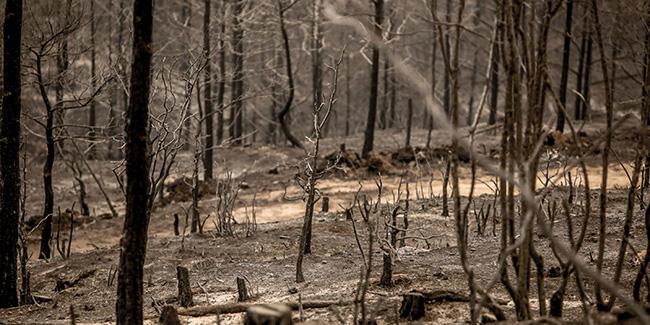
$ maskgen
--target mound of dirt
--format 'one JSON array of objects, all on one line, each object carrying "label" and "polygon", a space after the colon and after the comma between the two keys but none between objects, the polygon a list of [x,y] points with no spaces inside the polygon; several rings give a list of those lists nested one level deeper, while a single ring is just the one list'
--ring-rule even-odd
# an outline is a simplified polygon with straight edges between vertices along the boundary
[{"label": "mound of dirt", "polygon": [[346,167],[352,169],[357,169],[361,167],[362,163],[361,156],[353,150],[347,149],[343,143],[339,150],[329,154],[324,158],[327,166],[333,166]]},{"label": "mound of dirt", "polygon": [[[55,212],[52,217],[52,225],[59,225],[60,223],[62,229],[69,229],[71,218],[74,218],[74,225],[78,226],[84,223],[84,219],[91,218],[86,216],[81,216],[79,212],[66,209],[65,211],[61,211],[61,213]],[[36,227],[42,222],[43,216],[41,215],[33,215],[25,219],[25,224],[26,230],[31,230]]]},{"label": "mound of dirt", "polygon": [[[319,164],[320,169],[326,166],[334,166],[339,167],[338,170],[343,170],[345,174],[352,172],[368,172],[374,174],[395,175],[400,173],[415,161],[421,164],[429,162],[434,162],[448,156],[449,154],[449,148],[433,148],[429,149],[420,147],[403,147],[393,151],[386,152],[382,151],[378,152],[371,152],[370,157],[366,159],[362,159],[358,153],[353,150],[347,149],[343,143],[339,149],[325,156]],[[464,162],[469,162],[469,155],[464,149],[459,155],[460,160]]]},{"label": "mound of dirt", "polygon": [[376,153],[371,152],[370,157],[364,162],[365,168],[366,166],[368,172],[385,175],[397,174],[399,167],[394,165],[391,158],[388,154],[382,152]]},{"label": "mound of dirt", "polygon": [[[190,201],[192,198],[192,178],[188,177],[181,177],[167,184],[166,185],[166,194],[163,199],[164,203]],[[198,180],[198,195],[200,199],[206,195],[216,195],[216,184],[214,180],[208,181]]]},{"label": "mound of dirt", "polygon": [[391,159],[395,162],[406,164],[411,163],[409,162],[415,161],[417,152],[421,152],[421,148],[415,148],[415,149],[409,146],[408,147],[404,147],[397,150],[391,154]]}]

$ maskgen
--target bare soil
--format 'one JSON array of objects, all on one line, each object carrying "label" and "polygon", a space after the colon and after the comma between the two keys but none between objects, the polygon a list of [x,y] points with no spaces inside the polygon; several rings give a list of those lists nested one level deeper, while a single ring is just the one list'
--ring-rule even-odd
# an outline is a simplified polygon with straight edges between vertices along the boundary
[{"label": "bare soil", "polygon": [[[173,236],[173,213],[184,215],[183,209],[189,207],[190,201],[172,201],[155,209],[151,217],[145,275],[145,314],[149,323],[157,323],[158,312],[155,308],[176,295],[176,265],[189,267],[195,305],[233,303],[237,296],[235,278],[242,275],[250,282],[255,302],[280,302],[304,300],[344,300],[353,298],[363,263],[355,239],[352,223],[344,217],[343,207],[348,207],[358,191],[371,197],[376,194],[375,175],[362,168],[337,172],[319,182],[318,188],[330,197],[330,213],[317,213],[314,223],[313,254],[306,256],[304,267],[307,282],[297,285],[294,280],[297,245],[305,207],[300,195],[302,190],[291,180],[297,171],[293,166],[305,155],[299,149],[269,147],[223,148],[216,151],[216,174],[223,178],[228,172],[246,184],[240,190],[235,213],[239,223],[234,237],[217,237],[211,220],[207,220],[205,233]],[[34,294],[51,297],[52,301],[0,311],[0,323],[69,323],[72,305],[79,323],[110,323],[114,321],[116,281],[109,283],[119,259],[119,243],[123,219],[107,216],[107,206],[89,175],[85,175],[91,217],[79,217],[73,240],[71,258],[65,259],[57,256],[48,261],[36,260],[40,231],[35,230],[30,237],[32,288]],[[395,286],[387,288],[378,285],[381,269],[381,252],[376,248],[373,257],[374,270],[368,297],[371,312],[382,323],[394,325],[402,294],[414,289],[426,291],[452,290],[466,295],[467,282],[459,262],[453,218],[441,216],[441,166],[437,160],[426,165],[415,162],[395,166],[395,172],[382,177],[385,201],[391,201],[401,181],[409,183],[411,194],[410,228],[414,235],[432,236],[428,241],[408,239],[399,252],[394,268]],[[617,153],[623,163],[614,162],[609,167],[610,204],[608,218],[606,273],[613,269],[620,239],[629,182],[625,170],[632,152],[621,150]],[[498,226],[493,234],[491,220],[485,234],[479,236],[472,212],[470,212],[469,258],[479,284],[484,285],[494,278],[499,247]],[[463,323],[469,320],[467,303],[438,303],[428,305],[424,323],[439,324]],[[61,163],[56,166],[55,185],[56,199],[62,210],[71,206],[76,197],[73,182]],[[117,163],[93,161],[94,170],[100,174],[119,212],[123,212],[124,202],[112,171]],[[27,208],[29,216],[39,214],[42,198],[37,157],[30,163]],[[337,308],[305,310],[305,320],[338,323],[337,314],[351,322],[352,305]],[[475,192],[477,208],[493,201],[492,175],[479,171]],[[401,133],[396,130],[379,132],[377,152],[395,152],[403,141]],[[565,320],[582,320],[582,308],[571,281],[565,301]],[[590,223],[581,256],[593,266],[591,258],[597,250],[597,226],[594,218]],[[631,245],[637,251],[642,251],[645,244],[642,211],[636,206]],[[325,140],[323,156],[337,151],[340,143],[345,142],[349,150],[361,147],[360,135],[347,139],[334,138]],[[536,246],[544,258],[546,270],[558,266],[545,238],[535,235]],[[633,252],[627,254],[622,283],[628,291],[637,269]],[[181,154],[170,181],[189,175],[191,160],[190,154]],[[600,181],[598,155],[588,157],[591,188],[596,189]],[[499,135],[486,133],[480,136],[477,145],[486,148],[486,154],[497,149]],[[216,198],[208,193],[200,201],[201,215],[214,214]],[[246,236],[243,220],[253,215],[253,196],[258,227],[254,234]],[[435,131],[433,148],[445,148],[450,140],[445,131]],[[186,324],[214,324],[217,316],[205,317],[181,317]],[[55,292],[57,280],[76,280],[81,274],[90,275],[67,289]],[[547,277],[545,285],[547,298],[559,285],[560,278]],[[240,314],[219,316],[222,324],[240,324],[242,318]],[[556,235],[566,236],[565,216],[559,216],[555,224]],[[469,169],[462,169],[461,193],[466,194],[469,188]],[[412,144],[424,147],[426,131],[416,130]],[[508,300],[508,295],[500,285],[490,292],[495,298]],[[356,226],[363,244],[368,234],[356,216]],[[550,159],[563,149],[557,146],[546,149],[544,156]],[[588,137],[597,138],[598,125],[585,127]],[[563,166],[550,164],[540,174],[557,172]],[[561,188],[552,195],[567,196],[566,188]],[[593,292],[592,282],[587,281],[586,292]],[[597,192],[592,191],[592,202],[597,202]],[[512,303],[501,307],[512,312]],[[580,207],[575,205],[573,213],[578,214]],[[531,299],[533,307],[538,305],[537,299]],[[531,297],[538,297],[533,287]],[[620,144],[627,140],[619,137]]]}]

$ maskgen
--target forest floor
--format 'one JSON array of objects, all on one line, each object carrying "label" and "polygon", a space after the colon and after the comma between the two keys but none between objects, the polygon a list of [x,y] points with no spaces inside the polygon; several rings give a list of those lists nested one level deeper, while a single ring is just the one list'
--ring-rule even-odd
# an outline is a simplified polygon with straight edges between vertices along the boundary
[{"label": "forest floor", "polygon": [[[191,234],[180,225],[186,236],[175,236],[173,229],[174,213],[183,216],[190,203],[187,197],[175,197],[155,207],[151,217],[145,269],[145,315],[149,323],[157,323],[157,307],[177,295],[176,266],[181,265],[189,268],[195,305],[222,304],[237,301],[235,277],[247,278],[255,302],[294,302],[319,300],[352,300],[364,261],[356,242],[352,222],[346,219],[343,207],[349,207],[357,192],[376,198],[376,174],[364,168],[345,168],[319,181],[318,188],[330,197],[330,212],[317,212],[314,221],[313,253],[306,257],[304,264],[306,283],[295,284],[295,263],[305,204],[300,198],[301,190],[293,180],[297,164],[305,155],[300,149],[264,147],[222,148],[215,152],[216,175],[223,180],[229,172],[240,184],[234,212],[239,224],[235,226],[235,236],[219,236],[215,230],[214,217],[207,221],[203,234]],[[0,311],[0,323],[69,323],[71,305],[79,323],[110,323],[114,321],[116,281],[110,281],[119,260],[119,244],[124,217],[112,218],[102,197],[89,175],[85,175],[91,217],[77,217],[70,258],[56,256],[48,261],[36,260],[40,231],[33,231],[29,238],[32,257],[29,262],[33,294],[49,297],[52,301]],[[409,235],[427,237],[427,241],[408,238],[399,249],[394,266],[394,287],[379,287],[382,254],[377,247],[372,255],[373,269],[367,299],[370,311],[380,323],[395,324],[402,294],[414,290],[426,291],[449,290],[467,295],[467,280],[459,262],[454,218],[443,216],[440,195],[442,166],[439,161],[429,161],[425,166],[413,161],[407,164],[387,163],[382,176],[384,201],[392,201],[402,179],[410,186]],[[609,199],[605,273],[612,273],[620,241],[629,182],[624,166],[629,173],[632,153],[629,136],[621,128],[614,143],[616,155],[609,167]],[[484,171],[478,171],[474,209],[470,209],[469,242],[469,262],[476,272],[476,280],[482,287],[494,277],[500,244],[497,223],[493,234],[491,218],[483,234],[478,233],[474,212],[494,202],[493,177]],[[593,215],[580,256],[592,266],[597,246],[596,209],[600,179],[599,155],[595,152],[585,157],[589,169]],[[448,324],[469,322],[468,304],[463,302],[441,302],[427,305],[425,323]],[[559,264],[544,236],[535,234],[536,247],[544,258],[547,275],[545,285],[547,299],[559,287],[560,278],[552,275]],[[63,211],[77,199],[73,181],[63,164],[57,164],[55,179],[56,200]],[[124,206],[119,186],[112,172],[116,163],[92,161],[93,168],[101,177],[118,211],[122,213]],[[341,316],[350,323],[353,305],[304,311],[304,320],[337,324]],[[29,169],[27,216],[39,214],[42,200],[39,168]],[[403,145],[403,132],[379,131],[376,152],[395,153]],[[565,320],[581,321],[582,307],[574,284],[571,280],[565,300]],[[637,252],[646,246],[642,212],[637,204],[630,243]],[[337,151],[341,143],[354,150],[361,148],[361,134],[347,138],[329,138],[324,141],[323,156]],[[500,133],[487,132],[477,137],[477,147],[491,157],[498,153]],[[621,282],[628,293],[637,270],[635,255],[628,250]],[[543,148],[549,164],[543,164],[539,174],[554,174],[563,166],[552,158],[562,151],[556,146]],[[189,176],[192,168],[190,154],[181,154],[169,181]],[[200,201],[201,216],[215,215],[216,195],[207,193]],[[449,144],[449,134],[443,131],[434,131],[432,148],[445,149]],[[214,324],[217,316],[182,317],[186,324]],[[602,125],[594,124],[585,126],[584,141],[592,141],[599,136]],[[356,227],[364,250],[369,232],[355,213]],[[467,194],[471,177],[466,165],[461,171],[461,194]],[[561,213],[555,223],[556,235],[566,238],[566,218]],[[427,131],[415,130],[412,143],[415,148],[424,146]],[[219,316],[221,324],[241,324],[242,314]],[[499,284],[490,292],[495,299],[510,301],[506,291]],[[255,210],[257,230],[247,235],[246,215],[251,216]],[[55,292],[56,283],[66,279],[71,286]],[[567,187],[559,187],[552,195],[567,197]],[[510,303],[501,306],[512,318],[514,306]],[[591,297],[594,282],[587,280],[585,290]],[[531,297],[538,297],[532,272]],[[574,216],[579,215],[581,207],[576,203],[571,209]],[[602,316],[599,321],[616,323],[616,319]],[[538,299],[530,299],[534,310],[538,307]],[[574,217],[574,227],[578,230],[580,217]],[[36,157],[28,166],[41,166]]]}]

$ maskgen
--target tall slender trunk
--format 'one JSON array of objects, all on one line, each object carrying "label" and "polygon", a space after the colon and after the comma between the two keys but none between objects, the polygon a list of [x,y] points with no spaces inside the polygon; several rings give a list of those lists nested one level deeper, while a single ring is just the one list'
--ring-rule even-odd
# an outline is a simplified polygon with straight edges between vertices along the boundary
[{"label": "tall slender trunk", "polygon": [[146,255],[147,235],[150,215],[148,207],[149,198],[151,194],[149,174],[150,165],[149,126],[149,97],[151,78],[151,62],[153,51],[152,33],[153,15],[153,0],[134,0],[133,19],[133,45],[129,104],[127,108],[125,132],[126,136],[126,209],[123,233],[120,246],[120,256],[118,270],[118,280],[116,310],[116,320],[118,325],[125,324],[143,324],[143,268]]},{"label": "tall slender trunk", "polygon": [[232,26],[233,33],[232,38],[232,47],[233,51],[232,56],[233,75],[231,91],[232,92],[231,99],[232,103],[231,118],[231,136],[234,145],[242,145],[243,123],[243,89],[244,85],[243,74],[243,54],[244,48],[243,39],[242,14],[244,3],[242,0],[235,0],[233,4],[233,10],[232,15],[233,19]]},{"label": "tall slender trunk", "polygon": [[[97,88],[96,59],[96,31],[95,8],[95,0],[90,0],[90,45],[91,67],[91,89],[94,94]],[[88,125],[90,129],[89,136],[91,142],[89,145],[89,159],[95,159],[96,155],[96,147],[94,142],[96,139],[96,102],[93,97],[89,105],[88,120]]]},{"label": "tall slender trunk", "polygon": [[18,305],[17,288],[17,257],[18,229],[20,210],[21,181],[19,156],[21,133],[20,121],[21,113],[21,50],[22,16],[23,5],[22,0],[5,1],[3,33],[3,79],[2,106],[0,124],[0,138],[6,141],[0,141],[0,172],[2,184],[0,188],[1,192],[0,217],[0,280],[0,308],[14,307]]},{"label": "tall slender trunk", "polygon": [[[564,33],[563,56],[561,72],[561,76],[559,94],[559,99],[562,106],[566,108],[567,87],[569,70],[570,68],[570,56],[572,33],[572,24],[574,0],[567,0],[566,6],[567,8]],[[558,110],[558,116],[556,125],[556,129],[560,132],[564,132],[565,120],[565,115],[562,110]]]},{"label": "tall slender trunk", "polygon": [[389,58],[385,58],[383,68],[383,91],[381,105],[379,114],[379,118],[378,125],[379,129],[387,129],[387,116],[389,108],[390,92],[389,78],[390,70],[390,63],[388,59]]},{"label": "tall slender trunk", "polygon": [[204,102],[205,136],[205,145],[203,154],[204,176],[204,180],[209,180],[213,178],[213,147],[214,143],[213,134],[213,120],[214,122],[212,99],[212,66],[210,54],[211,54],[210,43],[210,28],[211,10],[210,6],[211,0],[204,0],[204,7],[203,40],[203,53],[206,63],[204,70]]},{"label": "tall slender trunk", "polygon": [[[437,0],[431,0],[429,8],[432,21],[431,27],[432,35],[432,43],[431,66],[431,100],[433,101],[436,95],[436,73],[437,51],[437,44],[436,39],[437,35],[436,31],[437,27],[434,18],[437,13]],[[434,126],[433,116],[432,112],[428,112],[427,118],[428,128],[426,144],[426,149],[430,148],[432,131]]]},{"label": "tall slender trunk", "polygon": [[412,100],[410,97],[408,100],[407,122],[406,133],[406,137],[405,146],[406,148],[410,147],[411,143],[412,120],[413,116],[413,109]]},{"label": "tall slender trunk", "polygon": [[[321,4],[321,0],[312,0],[312,22],[311,26],[312,30],[311,40],[312,78],[312,105],[315,107],[322,104],[323,89],[322,80],[322,59],[321,55],[322,49],[322,35],[320,19]],[[325,127],[323,136],[326,136],[327,132],[327,127]]]},{"label": "tall slender trunk", "polygon": [[[183,25],[182,34],[185,40],[189,40],[189,36],[191,28],[192,12],[191,0],[183,0],[181,10],[181,17]],[[192,125],[190,116],[192,115],[191,111],[192,101],[190,100],[184,117],[183,134],[184,143],[183,150],[190,150],[190,145],[192,141],[192,134],[191,136]],[[183,73],[189,73],[191,72],[186,70],[190,69],[190,59],[186,57],[181,60],[181,69]],[[184,87],[184,92],[185,98],[191,98],[188,87]]]},{"label": "tall slender trunk", "polygon": [[593,34],[590,32],[587,39],[586,61],[586,65],[584,74],[583,87],[583,91],[584,101],[581,107],[581,120],[586,119],[590,109],[590,95],[591,79],[591,75],[593,63]]},{"label": "tall slender trunk", "polygon": [[495,41],[493,45],[493,57],[491,63],[490,61],[491,66],[490,71],[491,76],[490,95],[490,108],[488,122],[489,125],[495,125],[497,118],[498,105],[499,87],[499,77],[500,73],[499,69],[499,59],[500,61],[498,41]]},{"label": "tall slender trunk", "polygon": [[351,96],[351,90],[350,83],[351,79],[350,74],[350,55],[346,55],[345,59],[346,81],[346,101],[345,124],[345,135],[346,137],[350,135],[350,118]]},{"label": "tall slender trunk", "polygon": [[54,119],[54,112],[51,107],[47,108],[45,134],[47,151],[46,158],[43,168],[43,184],[44,194],[43,223],[43,227],[41,233],[41,237],[39,259],[49,259],[51,256],[51,248],[50,243],[52,232],[52,222],[54,206],[54,195],[52,183],[52,170],[54,162],[55,150],[53,129]]},{"label": "tall slender trunk", "polygon": [[[68,31],[65,31],[66,34],[62,36],[56,59],[57,77],[54,84],[55,96],[55,101],[54,106],[50,104],[43,80],[42,61],[42,52],[37,58],[37,70],[39,85],[45,106],[46,114],[45,136],[46,142],[46,158],[43,168],[43,185],[44,195],[43,218],[43,227],[41,233],[41,237],[39,259],[49,259],[51,256],[51,251],[50,242],[52,234],[52,222],[54,211],[54,194],[52,182],[52,173],[56,152],[55,142],[60,129],[55,132],[55,125],[59,126],[64,124],[64,112],[63,108],[64,92],[64,86],[66,82],[69,65],[68,56]],[[72,3],[68,0],[66,4],[65,16],[61,18],[66,29],[70,15]],[[60,142],[58,147],[63,150],[63,142]],[[58,153],[63,156],[63,151]]]},{"label": "tall slender trunk", "polygon": [[217,84],[217,102],[216,106],[218,110],[217,115],[217,128],[216,135],[217,143],[221,144],[224,138],[224,102],[226,79],[226,52],[225,48],[226,26],[226,8],[225,1],[222,1],[220,8],[221,8],[220,15],[220,21],[221,19],[218,44],[219,66],[219,76]]},{"label": "tall slender trunk", "polygon": [[[373,149],[374,143],[375,123],[377,111],[379,64],[379,49],[377,45],[373,45],[372,54],[372,61],[370,87],[370,92],[369,105],[365,131],[364,134],[364,141],[362,151],[362,158],[368,158],[370,153]],[[375,0],[373,1],[375,8],[374,27],[373,29],[376,37],[381,37],[384,11],[384,0]]]},{"label": "tall slender trunk", "polygon": [[284,106],[278,113],[278,119],[282,130],[287,140],[294,146],[300,148],[304,148],[302,144],[291,132],[289,125],[289,115],[293,101],[295,92],[293,77],[289,39],[284,20],[284,10],[281,6],[281,1],[278,0],[279,12],[279,21],[281,32],[286,63],[286,68],[288,87],[289,93]]},{"label": "tall slender trunk", "polygon": [[[584,91],[583,82],[584,78],[585,66],[585,61],[587,50],[587,40],[589,31],[588,30],[588,24],[583,25],[583,30],[581,38],[581,42],[579,58],[579,62],[577,74],[576,79],[576,89],[579,93],[575,95],[574,114],[574,120],[582,120],[582,107],[583,103],[581,95],[583,95]],[[585,23],[587,22],[587,18],[585,18]]]},{"label": "tall slender trunk", "polygon": [[[604,148],[602,154],[602,175],[599,199],[599,232],[598,251],[596,263],[598,272],[602,271],[605,249],[606,232],[607,220],[606,216],[607,210],[607,192],[609,157],[612,139],[613,105],[612,90],[608,64],[603,42],[602,31],[602,27],[600,23],[598,0],[591,0],[591,9],[593,17],[593,30],[595,34],[598,48],[601,59],[601,66],[605,87],[606,128]],[[600,285],[597,282],[594,288],[596,298],[596,302],[598,310],[610,309],[611,305],[605,304],[603,299]]]},{"label": "tall slender trunk", "polygon": [[[478,56],[479,52],[478,49],[475,49],[474,54],[472,68],[470,83],[470,97],[468,107],[468,113],[466,119],[466,125],[471,126],[473,122],[474,116],[475,92],[476,85],[478,77]],[[482,9],[481,5],[483,2],[477,0],[473,22],[473,29],[478,30],[481,19]]]}]

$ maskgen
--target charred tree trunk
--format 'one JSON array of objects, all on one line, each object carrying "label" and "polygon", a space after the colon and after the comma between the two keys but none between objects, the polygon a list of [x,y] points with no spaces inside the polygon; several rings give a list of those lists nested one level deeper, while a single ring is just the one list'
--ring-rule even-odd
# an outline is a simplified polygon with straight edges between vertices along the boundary
[{"label": "charred tree trunk", "polygon": [[[436,31],[437,27],[434,18],[437,13],[437,0],[431,0],[429,8],[432,19],[431,30],[432,28],[432,43],[431,66],[431,100],[433,101],[436,95],[436,84],[437,80],[436,75],[437,49],[438,42],[436,41],[437,35]],[[427,110],[428,114],[427,120],[428,126],[427,138],[426,143],[426,149],[430,148],[431,140],[431,136],[434,125],[433,112],[428,112]]]},{"label": "charred tree trunk", "polygon": [[350,55],[346,55],[345,59],[346,81],[346,100],[345,123],[345,135],[347,138],[350,134],[350,118],[351,98],[351,94],[350,79],[351,81],[350,72]]},{"label": "charred tree trunk", "polygon": [[[575,95],[574,114],[574,120],[582,120],[582,107],[583,103],[581,95],[585,94],[584,93],[583,82],[584,78],[585,66],[585,61],[587,49],[587,40],[589,31],[587,26],[583,26],[580,49],[578,67],[576,79],[576,89],[579,93]],[[585,22],[588,20],[585,18]]]},{"label": "charred tree trunk", "polygon": [[387,129],[387,116],[389,108],[389,95],[390,91],[389,84],[389,76],[390,64],[388,58],[384,59],[383,72],[383,86],[382,102],[381,109],[379,113],[379,118],[378,125],[379,129]]},{"label": "charred tree trunk", "polygon": [[213,177],[213,147],[214,143],[213,138],[213,122],[212,89],[212,74],[210,54],[210,28],[211,10],[210,6],[211,0],[205,0],[204,5],[203,43],[203,52],[206,63],[204,73],[204,99],[205,139],[205,145],[203,154],[204,176],[204,180],[211,180]]},{"label": "charred tree trunk", "polygon": [[52,223],[54,203],[54,195],[52,183],[52,171],[54,160],[55,150],[53,128],[54,113],[52,108],[47,105],[45,134],[47,150],[45,162],[43,168],[43,181],[44,197],[43,220],[43,226],[41,236],[39,259],[49,259],[51,256],[51,252],[50,241],[52,233]]},{"label": "charred tree trunk", "polygon": [[216,105],[218,110],[217,115],[217,128],[216,135],[217,143],[221,144],[224,138],[224,102],[226,78],[226,52],[225,48],[226,26],[226,9],[225,3],[222,3],[220,14],[221,23],[218,44],[219,66],[219,78],[217,84],[217,103]]},{"label": "charred tree trunk", "polygon": [[[468,106],[468,113],[466,119],[466,125],[471,126],[473,122],[474,116],[475,90],[478,77],[478,61],[479,49],[477,48],[474,52],[473,62],[470,83],[470,98]],[[476,4],[475,13],[473,19],[473,27],[478,31],[481,19],[482,9],[481,4],[484,3],[478,0]]]},{"label": "charred tree trunk", "polygon": [[[97,88],[96,58],[96,33],[95,4],[95,0],[90,0],[90,46],[91,68],[91,90],[94,94]],[[88,118],[89,136],[90,141],[89,156],[91,160],[96,158],[96,149],[95,145],[96,135],[96,102],[94,98],[92,98],[89,104]]]},{"label": "charred tree trunk", "polygon": [[22,8],[22,0],[5,1],[3,36],[3,79],[2,106],[0,124],[0,172],[2,176],[0,214],[0,272],[0,308],[14,307],[18,305],[17,288],[17,255],[18,229],[20,210],[21,179],[20,172],[20,160],[19,155],[20,147],[21,87],[21,76],[20,72],[21,62]]},{"label": "charred tree trunk", "polygon": [[304,149],[302,144],[291,132],[288,121],[289,116],[295,93],[290,50],[288,33],[287,32],[284,21],[284,13],[286,9],[282,7],[282,3],[278,0],[279,12],[279,21],[283,42],[283,46],[285,54],[287,79],[288,81],[288,89],[289,93],[284,106],[278,114],[278,118],[282,131],[287,139],[293,146]]},{"label": "charred tree trunk", "polygon": [[[369,158],[369,153],[373,150],[375,127],[375,123],[377,111],[379,64],[380,53],[377,45],[373,45],[372,54],[372,60],[369,104],[366,127],[364,134],[364,141],[362,151],[362,158]],[[372,0],[375,8],[374,23],[374,27],[373,29],[376,37],[381,37],[384,11],[384,0]]]},{"label": "charred tree trunk", "polygon": [[[604,258],[605,248],[607,217],[606,218],[607,208],[607,200],[608,194],[607,187],[608,177],[609,155],[611,149],[612,135],[613,131],[612,127],[613,119],[613,105],[612,90],[608,64],[603,42],[602,29],[600,22],[598,3],[596,0],[591,0],[591,7],[593,18],[593,29],[595,33],[598,48],[601,58],[600,62],[605,86],[606,129],[605,137],[605,141],[602,153],[602,175],[599,199],[599,229],[598,252],[596,263],[598,272],[602,272]],[[599,310],[607,310],[611,309],[610,303],[606,304],[604,302],[600,285],[597,282],[594,289],[596,300],[596,305]]]},{"label": "charred tree trunk", "polygon": [[405,148],[406,147],[410,147],[411,138],[412,126],[413,110],[412,99],[410,98],[409,97],[408,102],[407,122]]},{"label": "charred tree trunk", "polygon": [[[572,32],[572,24],[574,0],[567,0],[566,6],[567,8],[565,24],[562,65],[559,95],[559,99],[562,106],[566,108],[566,101],[568,77],[570,66],[570,56]],[[556,128],[559,132],[563,132],[565,124],[565,115],[562,110],[558,110],[558,114]]]},{"label": "charred tree trunk", "polygon": [[591,32],[589,32],[587,41],[586,60],[586,65],[584,74],[583,87],[583,91],[584,101],[581,107],[581,112],[580,119],[583,120],[587,118],[587,115],[590,109],[590,97],[591,75],[593,63],[593,36]]},{"label": "charred tree trunk", "polygon": [[233,4],[232,41],[232,45],[233,51],[232,56],[233,76],[231,90],[232,93],[231,98],[232,102],[230,129],[231,127],[231,137],[234,145],[242,145],[243,123],[243,105],[242,98],[244,89],[243,70],[243,57],[244,45],[243,41],[242,14],[244,3],[242,0],[235,0]]},{"label": "charred tree trunk", "polygon": [[133,61],[132,61],[129,105],[126,114],[126,173],[127,177],[126,192],[126,210],[120,254],[116,308],[116,316],[117,324],[143,324],[143,269],[146,253],[147,235],[149,220],[149,212],[148,205],[150,193],[149,167],[149,96],[151,77],[151,62],[153,50],[152,33],[153,11],[153,0],[134,0],[133,19]]},{"label": "charred tree trunk", "polygon": [[498,42],[494,42],[493,47],[493,56],[491,61],[490,74],[490,108],[488,122],[489,125],[493,125],[496,124],[498,107],[499,85],[499,78],[500,72],[499,61],[500,59]]},{"label": "charred tree trunk", "polygon": [[[312,98],[314,107],[318,106],[322,104],[323,91],[322,78],[322,59],[321,55],[322,49],[322,36],[320,18],[321,0],[312,0],[312,40],[311,38],[312,46],[311,50],[312,68]],[[325,127],[324,136],[327,134],[327,127]]]}]

